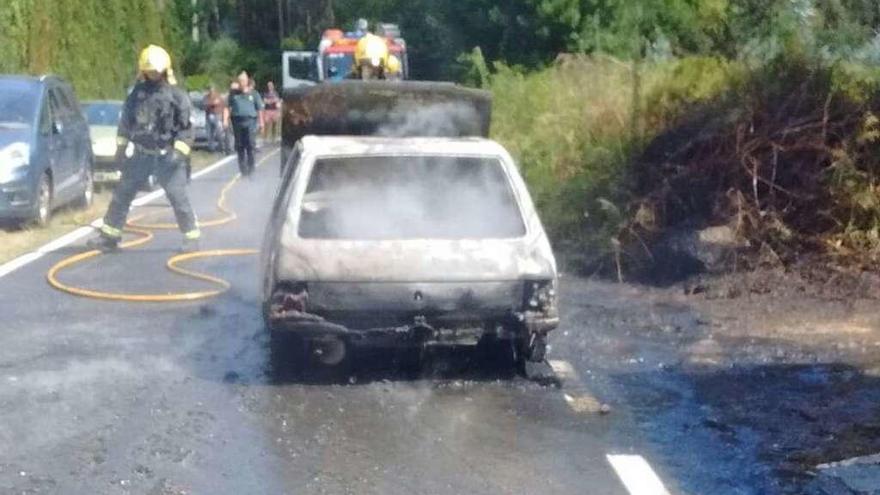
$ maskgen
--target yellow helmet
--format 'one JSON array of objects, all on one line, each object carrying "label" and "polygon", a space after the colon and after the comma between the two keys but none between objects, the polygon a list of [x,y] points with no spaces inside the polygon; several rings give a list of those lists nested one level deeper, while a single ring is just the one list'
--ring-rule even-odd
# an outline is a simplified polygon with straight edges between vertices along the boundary
[{"label": "yellow helmet", "polygon": [[399,74],[402,68],[401,64],[401,60],[395,55],[389,55],[387,61],[385,69],[386,74],[393,75]]},{"label": "yellow helmet", "polygon": [[170,56],[166,50],[159,46],[151,44],[141,51],[138,62],[138,68],[140,72],[149,72],[153,71],[161,73],[166,71],[171,68],[171,60]]},{"label": "yellow helmet", "polygon": [[179,83],[178,82],[176,78],[174,73],[173,68],[169,67],[166,74],[167,81],[170,85],[175,86]]},{"label": "yellow helmet", "polygon": [[384,38],[368,33],[359,40],[356,46],[355,53],[356,62],[360,65],[366,64],[376,68],[383,67],[387,64],[388,54],[388,47]]}]

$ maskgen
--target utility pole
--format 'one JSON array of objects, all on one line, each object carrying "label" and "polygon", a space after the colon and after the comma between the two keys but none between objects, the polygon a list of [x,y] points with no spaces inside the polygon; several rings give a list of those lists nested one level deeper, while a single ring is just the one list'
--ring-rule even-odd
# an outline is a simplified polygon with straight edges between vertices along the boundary
[{"label": "utility pole", "polygon": [[[213,10],[214,28],[213,33],[216,37],[221,31],[221,20],[220,13],[219,0],[213,0]],[[209,31],[208,35],[210,36],[211,32]]]},{"label": "utility pole", "polygon": [[278,14],[279,41],[279,47],[282,45],[285,37],[285,25],[284,4],[284,0],[277,0]]},{"label": "utility pole", "polygon": [[198,4],[198,0],[191,0],[192,12],[192,41],[195,43],[199,43],[200,39],[199,25]]}]

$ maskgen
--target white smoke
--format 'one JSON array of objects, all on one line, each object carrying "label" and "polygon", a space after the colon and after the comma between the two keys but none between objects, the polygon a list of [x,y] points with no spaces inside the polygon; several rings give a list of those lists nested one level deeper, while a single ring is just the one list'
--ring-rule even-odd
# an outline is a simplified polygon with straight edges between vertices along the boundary
[{"label": "white smoke", "polygon": [[323,160],[316,164],[304,203],[300,234],[306,237],[352,239],[467,239],[518,237],[524,233],[524,224],[506,175],[499,160],[491,158],[423,156],[373,156]]},{"label": "white smoke", "polygon": [[389,122],[383,125],[375,133],[380,136],[395,137],[437,137],[480,136],[483,132],[480,116],[477,111],[472,105],[461,103],[438,103],[417,107],[409,107],[392,112]]},{"label": "white smoke", "polygon": [[[500,160],[468,157],[415,156],[403,157],[372,157],[324,160],[315,165],[304,203],[300,234],[308,237],[358,239],[442,238],[447,239],[516,237],[525,231],[516,200]],[[466,102],[448,102],[417,106],[409,102],[400,104],[374,134],[386,137],[444,137],[479,136],[484,133],[483,121],[474,105]]]}]

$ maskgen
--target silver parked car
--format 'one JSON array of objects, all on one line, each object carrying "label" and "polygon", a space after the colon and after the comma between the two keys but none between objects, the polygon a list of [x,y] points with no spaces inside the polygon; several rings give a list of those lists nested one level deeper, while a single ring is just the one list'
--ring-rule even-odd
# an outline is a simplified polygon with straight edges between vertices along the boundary
[{"label": "silver parked car", "polygon": [[556,293],[557,269],[551,247],[525,185],[510,155],[498,143],[480,138],[306,137],[297,144],[289,159],[275,202],[263,245],[263,315],[277,345],[282,334],[299,336],[323,365],[339,364],[351,345],[405,346],[410,347],[475,345],[482,342],[510,352],[521,363],[544,360],[547,334],[559,324]]},{"label": "silver parked car", "polygon": [[120,182],[122,173],[116,160],[118,126],[123,108],[124,102],[116,100],[103,100],[99,101],[86,101],[82,103],[82,109],[88,123],[92,142],[92,150],[95,160],[94,183],[99,184]]}]

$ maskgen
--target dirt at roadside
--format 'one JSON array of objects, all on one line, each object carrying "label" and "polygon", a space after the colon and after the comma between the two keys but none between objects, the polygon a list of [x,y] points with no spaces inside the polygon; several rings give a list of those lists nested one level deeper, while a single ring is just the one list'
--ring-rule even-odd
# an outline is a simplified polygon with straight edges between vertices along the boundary
[{"label": "dirt at roadside", "polygon": [[751,272],[699,277],[667,290],[666,295],[673,301],[692,308],[702,315],[706,328],[699,336],[681,344],[677,372],[688,375],[693,384],[696,400],[707,408],[702,427],[716,432],[719,438],[733,447],[751,442],[759,460],[779,483],[772,491],[780,493],[802,493],[815,474],[816,465],[880,452],[880,292],[876,274],[835,271],[827,267],[805,265],[793,270],[770,269]]}]

